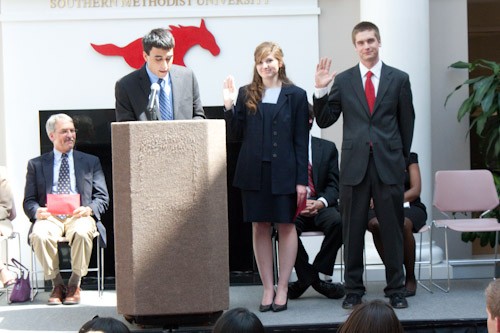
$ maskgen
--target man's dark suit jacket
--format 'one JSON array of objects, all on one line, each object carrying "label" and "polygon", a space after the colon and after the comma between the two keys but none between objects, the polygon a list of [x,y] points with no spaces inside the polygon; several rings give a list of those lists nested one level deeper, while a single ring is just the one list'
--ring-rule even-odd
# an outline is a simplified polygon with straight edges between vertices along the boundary
[{"label": "man's dark suit jacket", "polygon": [[[81,206],[88,206],[92,209],[98,231],[100,232],[104,248],[106,243],[106,231],[104,225],[100,222],[101,216],[108,207],[109,201],[109,197],[104,175],[99,159],[95,156],[74,150],[73,151],[73,157],[77,191],[80,194]],[[53,177],[54,153],[51,151],[33,159],[28,162],[24,197],[23,204],[24,211],[32,223],[36,221],[36,212],[39,207],[45,207],[47,202],[47,193],[52,193]]]},{"label": "man's dark suit jacket", "polygon": [[321,231],[325,234],[321,247],[314,260],[313,264],[309,264],[309,257],[299,237],[298,242],[298,249],[295,267],[298,279],[307,284],[313,284],[318,278],[318,272],[328,275],[332,275],[334,265],[338,250],[342,245],[342,222],[338,207],[339,191],[339,181],[338,150],[333,142],[311,136],[312,168],[314,186],[317,194],[309,199],[316,199],[322,196],[328,203],[328,207],[319,210],[317,215],[311,217],[307,217],[299,215],[296,220],[297,231],[300,234],[305,231]]},{"label": "man's dark suit jacket", "polygon": [[[307,186],[308,180],[307,170],[308,156],[308,105],[306,91],[294,85],[282,86],[273,117],[271,138],[272,142],[272,159],[271,163],[272,177],[272,194],[287,194],[296,193],[296,185],[300,184]],[[246,86],[239,89],[238,97],[234,112],[230,111],[224,113],[230,129],[230,137],[237,142],[243,140],[235,172],[233,185],[244,190],[259,190],[261,182],[261,167],[263,152],[263,119],[260,109],[252,116],[245,105],[246,97]]]},{"label": "man's dark suit jacket", "polygon": [[[409,78],[407,74],[395,68],[382,64],[381,75],[372,117],[370,114],[358,65],[337,75],[330,94],[318,99],[314,98],[314,110],[317,124],[322,128],[326,128],[337,121],[341,113],[343,114],[343,136],[340,172],[340,182],[345,185],[354,186],[361,182],[366,173],[369,159],[370,141],[373,146],[373,158],[380,178],[386,184],[403,184],[404,180],[405,160],[409,155],[412,141],[415,115],[413,105]],[[329,104],[331,112],[321,112]]]},{"label": "man's dark suit jacket", "polygon": [[328,203],[328,207],[333,207],[338,206],[339,192],[339,178],[338,155],[338,151],[334,143],[330,141],[314,137],[311,137],[312,162],[313,174],[313,180],[316,192],[316,199],[321,197],[325,198]]},{"label": "man's dark suit jacket", "polygon": [[[115,93],[116,103],[115,107],[116,121],[142,121],[151,120],[151,115],[146,111],[151,89],[151,82],[146,70],[147,63],[143,67],[125,76],[118,81],[115,86]],[[170,75],[172,83],[173,106],[174,120],[204,119],[205,116],[200,97],[198,84],[195,76],[192,70],[183,66],[173,65],[170,69]]]}]

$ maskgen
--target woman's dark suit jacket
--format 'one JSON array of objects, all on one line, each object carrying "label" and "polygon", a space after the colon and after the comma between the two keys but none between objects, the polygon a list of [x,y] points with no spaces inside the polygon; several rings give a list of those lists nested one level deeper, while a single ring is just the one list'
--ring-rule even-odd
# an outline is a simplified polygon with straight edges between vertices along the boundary
[{"label": "woman's dark suit jacket", "polygon": [[[276,195],[296,193],[296,185],[300,184],[307,186],[308,182],[307,168],[308,160],[308,104],[306,91],[294,85],[289,85],[282,87],[273,116],[271,137],[272,141],[271,163],[272,181],[272,193]],[[263,151],[263,117],[260,109],[254,114],[250,114],[245,104],[247,86],[240,88],[236,104],[233,110],[225,112],[230,138],[235,141],[243,141],[236,167],[233,185],[243,190],[260,190],[261,182],[261,167]]]}]

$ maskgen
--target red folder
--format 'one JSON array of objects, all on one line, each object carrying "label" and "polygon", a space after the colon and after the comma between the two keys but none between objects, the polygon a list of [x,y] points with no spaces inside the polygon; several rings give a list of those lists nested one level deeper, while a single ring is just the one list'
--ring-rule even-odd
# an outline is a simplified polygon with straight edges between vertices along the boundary
[{"label": "red folder", "polygon": [[297,207],[297,209],[294,216],[293,221],[295,221],[295,220],[306,207],[307,199],[304,199]]},{"label": "red folder", "polygon": [[80,206],[80,194],[47,194],[47,204],[48,212],[54,215],[72,215],[74,210]]}]

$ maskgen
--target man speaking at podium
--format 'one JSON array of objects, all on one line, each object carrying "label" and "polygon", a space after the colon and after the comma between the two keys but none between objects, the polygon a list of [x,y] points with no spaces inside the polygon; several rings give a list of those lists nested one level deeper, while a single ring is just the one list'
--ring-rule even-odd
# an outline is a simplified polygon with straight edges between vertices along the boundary
[{"label": "man speaking at podium", "polygon": [[205,119],[205,116],[200,97],[198,84],[193,71],[185,67],[173,64],[175,41],[170,31],[161,27],[153,30],[142,38],[143,48],[143,56],[146,62],[144,66],[121,78],[115,85],[116,113],[116,121],[174,120]]}]

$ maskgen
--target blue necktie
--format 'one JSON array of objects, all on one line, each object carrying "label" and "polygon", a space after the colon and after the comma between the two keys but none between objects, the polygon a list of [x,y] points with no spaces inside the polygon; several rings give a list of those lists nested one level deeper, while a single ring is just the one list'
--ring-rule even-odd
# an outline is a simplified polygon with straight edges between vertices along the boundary
[{"label": "blue necktie", "polygon": [[167,96],[165,89],[165,85],[168,83],[163,80],[164,79],[160,79],[159,78],[158,83],[161,87],[159,97],[159,101],[160,115],[162,120],[173,120],[173,114],[172,110],[171,101],[169,100],[169,96]]},{"label": "blue necktie", "polygon": [[58,183],[58,194],[69,194],[70,192],[70,178],[69,169],[68,156],[65,152],[64,154],[62,154],[61,164],[59,172]]},{"label": "blue necktie", "polygon": [[[68,159],[68,155],[65,153],[63,153],[62,156],[58,179],[57,193],[60,194],[70,194],[70,176]],[[57,215],[58,218],[62,220],[66,219],[67,215]]]}]

